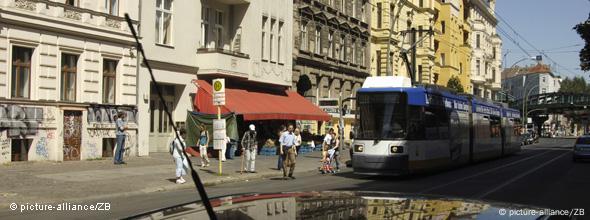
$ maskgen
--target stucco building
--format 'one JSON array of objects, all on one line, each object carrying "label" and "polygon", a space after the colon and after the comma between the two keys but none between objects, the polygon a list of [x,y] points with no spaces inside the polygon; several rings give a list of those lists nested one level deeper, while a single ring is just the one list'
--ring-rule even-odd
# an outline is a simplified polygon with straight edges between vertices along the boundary
[{"label": "stucco building", "polygon": [[501,50],[501,39],[495,30],[498,22],[494,14],[495,4],[495,0],[468,0],[469,9],[468,24],[472,30],[470,40],[472,48],[471,71],[471,82],[472,86],[471,91],[474,95],[490,99],[496,99],[497,92],[501,90]]},{"label": "stucco building", "polygon": [[[337,106],[339,98],[345,98],[355,96],[355,91],[360,88],[365,78],[370,75],[369,28],[371,9],[367,0],[295,0],[292,8],[293,20],[293,51],[292,86],[297,92],[325,110],[331,113],[333,119],[319,127],[312,121],[301,121],[303,128],[308,129],[313,133],[325,133],[326,128],[333,127],[337,124],[340,111]],[[347,137],[354,119],[354,113],[345,115],[345,136]],[[354,107],[354,102],[346,105]]]},{"label": "stucco building", "polygon": [[117,0],[97,1],[82,0],[0,0],[0,163],[15,161],[40,160],[60,161],[67,160],[83,160],[111,156],[115,141],[114,115],[119,111],[128,112],[127,148],[126,155],[137,155],[144,147],[137,144],[137,110],[135,106],[137,102],[137,55],[131,33],[123,17],[123,13],[129,13],[133,18],[138,16],[138,0],[121,1]]}]

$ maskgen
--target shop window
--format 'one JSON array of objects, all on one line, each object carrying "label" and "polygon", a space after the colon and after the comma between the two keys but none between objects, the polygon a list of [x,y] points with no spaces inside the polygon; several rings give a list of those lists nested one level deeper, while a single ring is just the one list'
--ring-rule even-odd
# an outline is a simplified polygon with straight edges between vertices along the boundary
[{"label": "shop window", "polygon": [[28,153],[30,148],[32,144],[32,139],[11,139],[11,154],[12,156],[11,161],[28,161]]},{"label": "shop window", "polygon": [[113,157],[114,154],[113,154],[116,144],[116,139],[114,138],[103,138],[102,151],[102,157]]}]

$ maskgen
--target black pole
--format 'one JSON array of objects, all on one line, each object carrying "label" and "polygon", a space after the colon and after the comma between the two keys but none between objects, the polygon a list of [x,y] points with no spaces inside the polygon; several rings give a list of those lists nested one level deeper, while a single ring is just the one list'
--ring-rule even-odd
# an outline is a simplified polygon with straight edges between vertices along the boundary
[{"label": "black pole", "polygon": [[[416,44],[416,29],[414,28],[412,28],[410,34],[411,32],[411,45],[413,45],[411,49],[412,51],[412,61],[411,59],[412,70],[414,70],[415,71],[417,67],[416,62],[416,50],[417,52],[416,45],[413,44]],[[414,74],[412,75],[416,76],[415,82],[422,82],[421,75],[416,75],[414,71]],[[420,72],[419,70],[418,73]]]},{"label": "black pole", "polygon": [[399,54],[403,57],[402,58],[406,64],[406,67],[411,80],[411,85],[413,86],[415,82],[414,77],[414,73],[412,67],[413,66],[409,63],[409,59],[406,51],[403,51]]},{"label": "black pole", "polygon": [[[141,53],[143,61],[147,68],[150,74],[151,79],[154,84],[155,88],[165,112],[166,112],[169,121],[172,122],[173,121],[172,116],[164,100],[160,87],[158,83],[155,79],[153,72],[145,55],[145,53],[141,43],[140,43],[136,32],[134,28],[131,20],[128,14],[126,12],[125,18],[128,25],[136,42],[137,50]],[[188,155],[185,150],[181,150],[181,151],[188,162],[189,167],[191,171],[191,175],[196,188],[211,220],[217,220],[217,218],[205,190],[204,186],[201,181],[196,171],[195,171]],[[171,123],[173,129],[176,137],[179,140],[181,140],[179,135],[178,130],[175,124]],[[183,141],[179,141],[183,149],[187,149]]]}]

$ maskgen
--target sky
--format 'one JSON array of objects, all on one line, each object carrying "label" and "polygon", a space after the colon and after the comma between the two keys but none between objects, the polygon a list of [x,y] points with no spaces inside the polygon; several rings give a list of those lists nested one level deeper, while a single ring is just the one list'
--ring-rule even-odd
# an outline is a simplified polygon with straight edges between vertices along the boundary
[{"label": "sky", "polygon": [[[501,29],[507,32],[509,36],[515,39],[530,55],[535,56],[539,54],[537,51],[520,38],[511,30],[509,26],[516,30],[517,33],[538,49],[543,51],[560,66],[553,72],[562,77],[584,76],[590,84],[590,72],[584,72],[580,70],[579,63],[579,52],[584,45],[584,41],[580,37],[572,28],[577,24],[586,20],[590,13],[590,0],[496,0],[496,15],[499,21],[497,29]],[[505,58],[503,62],[506,67],[510,67],[516,62],[528,56],[499,30],[496,30],[501,37],[503,42],[502,53]],[[535,61],[527,61],[518,62],[518,65],[528,65],[535,64]],[[543,63],[555,66],[552,61],[543,56]]]}]

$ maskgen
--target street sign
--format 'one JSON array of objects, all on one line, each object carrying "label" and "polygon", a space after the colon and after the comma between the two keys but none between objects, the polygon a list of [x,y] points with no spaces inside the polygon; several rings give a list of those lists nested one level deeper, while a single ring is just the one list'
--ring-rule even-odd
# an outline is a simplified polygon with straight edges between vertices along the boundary
[{"label": "street sign", "polygon": [[213,129],[214,149],[217,150],[221,150],[224,146],[224,140],[226,136],[226,123],[225,119],[214,119],[213,122]]},{"label": "street sign", "polygon": [[213,80],[213,105],[219,106],[224,105],[225,105],[225,80],[221,78],[219,78]]}]

